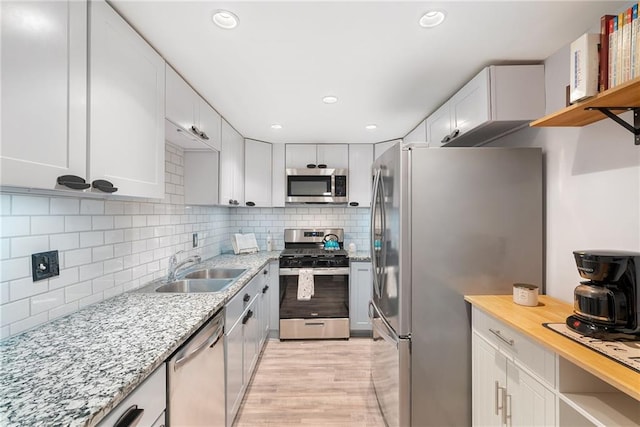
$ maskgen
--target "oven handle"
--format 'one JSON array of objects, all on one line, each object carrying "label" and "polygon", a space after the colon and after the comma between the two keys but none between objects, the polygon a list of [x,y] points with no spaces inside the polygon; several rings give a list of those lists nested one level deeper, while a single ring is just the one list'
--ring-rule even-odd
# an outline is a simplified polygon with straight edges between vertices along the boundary
[{"label": "oven handle", "polygon": [[[311,268],[314,276],[318,276],[337,275],[349,275],[349,267],[339,267],[337,268]],[[300,268],[279,268],[279,276],[298,276],[301,270],[304,270]]]}]

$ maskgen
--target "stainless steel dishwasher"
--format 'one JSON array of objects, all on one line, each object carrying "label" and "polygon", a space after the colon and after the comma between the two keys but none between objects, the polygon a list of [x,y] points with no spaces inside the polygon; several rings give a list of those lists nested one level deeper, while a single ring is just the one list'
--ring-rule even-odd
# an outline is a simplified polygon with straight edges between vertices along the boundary
[{"label": "stainless steel dishwasher", "polygon": [[185,426],[225,426],[225,397],[224,348],[222,339],[224,332],[224,313],[220,312],[209,321],[192,337],[188,340],[168,362],[168,417],[169,425],[174,427]]}]

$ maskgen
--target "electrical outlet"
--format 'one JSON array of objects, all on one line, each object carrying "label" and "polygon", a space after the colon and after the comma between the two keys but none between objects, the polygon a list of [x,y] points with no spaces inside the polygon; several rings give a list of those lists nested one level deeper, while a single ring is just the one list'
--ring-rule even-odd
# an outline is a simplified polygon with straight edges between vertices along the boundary
[{"label": "electrical outlet", "polygon": [[193,233],[192,238],[193,248],[197,247],[198,245],[198,233]]},{"label": "electrical outlet", "polygon": [[59,261],[58,250],[32,254],[32,277],[34,282],[59,275]]}]

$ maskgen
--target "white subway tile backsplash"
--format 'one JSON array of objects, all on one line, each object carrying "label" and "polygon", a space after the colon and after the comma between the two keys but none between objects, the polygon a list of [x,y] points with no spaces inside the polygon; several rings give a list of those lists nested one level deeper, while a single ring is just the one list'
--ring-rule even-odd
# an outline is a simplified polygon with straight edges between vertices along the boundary
[{"label": "white subway tile backsplash", "polygon": [[91,217],[87,216],[65,216],[65,232],[84,231],[88,231],[92,229],[92,224]]},{"label": "white subway tile backsplash", "polygon": [[116,272],[122,270],[124,266],[124,262],[123,258],[119,257],[121,258],[115,258],[104,261],[104,273],[107,274]]},{"label": "white subway tile backsplash", "polygon": [[102,245],[104,244],[104,232],[98,231],[93,231],[91,232],[86,232],[80,233],[80,247],[84,248]]},{"label": "white subway tile backsplash", "polygon": [[13,258],[5,260],[0,261],[0,280],[1,282],[13,280],[27,277],[31,277],[30,262],[30,257],[23,257],[21,258]]},{"label": "white subway tile backsplash", "polygon": [[1,282],[0,285],[0,305],[8,303],[10,301],[9,292],[9,282]]},{"label": "white subway tile backsplash", "polygon": [[107,244],[119,243],[124,242],[124,230],[120,229],[116,229],[118,230],[105,231],[104,234],[104,243]]},{"label": "white subway tile backsplash", "polygon": [[64,290],[62,289],[57,290],[41,294],[31,297],[31,315],[33,315],[50,310],[65,304],[64,295]]},{"label": "white subway tile backsplash", "polygon": [[74,267],[90,263],[92,259],[92,253],[90,248],[83,249],[71,250],[65,252],[65,259],[64,268]]},{"label": "white subway tile backsplash", "polygon": [[78,310],[78,301],[73,301],[73,302],[59,306],[54,308],[49,311],[49,321],[72,313]]},{"label": "white subway tile backsplash", "polygon": [[0,197],[0,215],[10,215],[11,213],[11,196],[7,194],[1,194]]},{"label": "white subway tile backsplash", "polygon": [[12,195],[11,212],[12,215],[49,215],[49,198],[47,197],[32,196]]},{"label": "white subway tile backsplash", "polygon": [[136,202],[128,202],[124,204],[124,214],[127,215],[135,215],[140,214],[140,203]]},{"label": "white subway tile backsplash", "polygon": [[92,254],[92,258],[93,262],[99,261],[103,261],[110,258],[113,258],[114,254],[114,249],[113,245],[104,245],[106,246],[97,247],[92,249],[93,253]]},{"label": "white subway tile backsplash", "polygon": [[31,219],[31,234],[34,235],[46,234],[47,235],[51,234],[64,232],[64,216],[33,216]]},{"label": "white subway tile backsplash", "polygon": [[124,215],[122,216],[115,216],[114,219],[114,227],[117,229],[129,228],[132,227],[132,216],[128,215]]},{"label": "white subway tile backsplash", "polygon": [[80,300],[79,301],[79,309],[80,309],[89,305],[94,304],[103,300],[104,299],[103,294],[102,292],[94,294],[93,294]]},{"label": "white subway tile backsplash", "polygon": [[120,257],[124,256],[129,255],[132,253],[132,243],[130,242],[126,242],[124,243],[114,244],[114,257]]},{"label": "white subway tile backsplash", "polygon": [[2,238],[4,239],[0,239],[0,259],[9,259],[11,256],[11,240],[8,238]]},{"label": "white subway tile backsplash", "polygon": [[28,299],[24,299],[4,304],[0,308],[0,319],[3,325],[6,325],[27,318],[30,314],[30,308]]},{"label": "white subway tile backsplash", "polygon": [[113,278],[114,276],[114,284],[119,285],[121,285],[131,281],[132,279],[132,270],[130,269],[126,269],[128,270],[125,270],[114,273]]},{"label": "white subway tile backsplash", "polygon": [[124,214],[124,207],[125,203],[120,201],[107,201],[105,202],[105,206],[104,213],[107,215],[120,215]]},{"label": "white subway tile backsplash", "polygon": [[93,230],[108,230],[114,228],[114,216],[93,216],[92,218]]},{"label": "white subway tile backsplash", "polygon": [[30,234],[30,218],[27,216],[3,216],[0,220],[0,232],[2,233],[2,237],[25,236]]},{"label": "white subway tile backsplash", "polygon": [[79,280],[79,271],[77,267],[72,268],[65,268],[60,270],[60,275],[49,279],[49,287],[51,290],[61,288],[77,283]]},{"label": "white subway tile backsplash", "polygon": [[61,251],[72,249],[77,249],[80,247],[79,238],[79,233],[65,233],[63,234],[55,234],[49,236],[49,244],[51,249]]},{"label": "white subway tile backsplash", "polygon": [[104,274],[104,266],[102,262],[98,262],[96,263],[90,264],[79,267],[79,280],[85,281],[86,280],[98,278]]},{"label": "white subway tile backsplash", "polygon": [[104,275],[100,277],[92,280],[92,291],[95,295],[95,293],[102,292],[107,289],[114,287],[114,279],[113,275]]},{"label": "white subway tile backsplash", "polygon": [[87,199],[81,199],[80,204],[80,213],[84,215],[103,215],[105,212],[105,202],[101,200]]},{"label": "white subway tile backsplash", "polygon": [[11,239],[11,249],[12,257],[20,257],[29,256],[34,253],[49,251],[49,239],[46,235],[44,236],[22,237],[15,237]]},{"label": "white subway tile backsplash", "polygon": [[49,319],[47,311],[37,315],[29,317],[23,320],[18,321],[10,324],[10,334],[15,335],[35,327],[48,321]]},{"label": "white subway tile backsplash", "polygon": [[64,289],[65,293],[65,302],[67,303],[80,300],[81,299],[90,296],[92,293],[92,285],[91,281],[85,281],[68,286]]},{"label": "white subway tile backsplash", "polygon": [[79,214],[80,210],[80,200],[75,198],[50,198],[50,213],[53,215],[75,215]]}]

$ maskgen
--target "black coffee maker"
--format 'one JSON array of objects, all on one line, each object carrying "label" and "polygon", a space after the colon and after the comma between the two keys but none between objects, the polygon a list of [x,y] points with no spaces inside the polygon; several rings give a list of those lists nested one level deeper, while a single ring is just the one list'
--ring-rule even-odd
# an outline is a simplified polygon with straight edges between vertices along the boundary
[{"label": "black coffee maker", "polygon": [[638,289],[640,281],[640,253],[619,251],[598,251],[573,251],[574,256],[580,276],[585,279],[574,291],[574,315],[568,317],[566,323],[568,327],[584,335],[605,340],[640,340],[640,301]]}]

